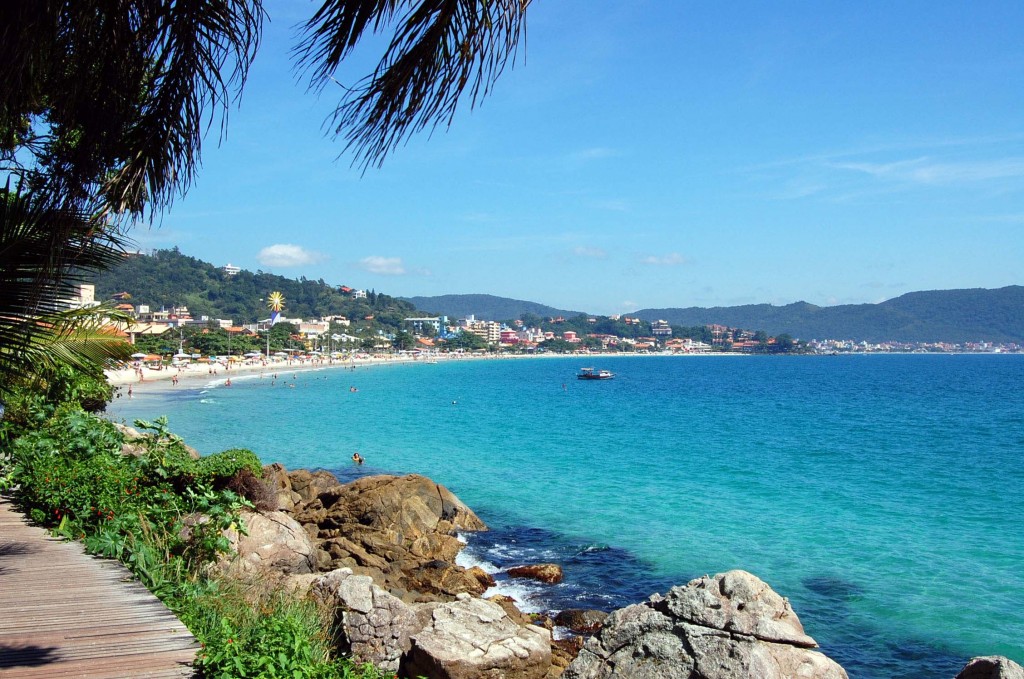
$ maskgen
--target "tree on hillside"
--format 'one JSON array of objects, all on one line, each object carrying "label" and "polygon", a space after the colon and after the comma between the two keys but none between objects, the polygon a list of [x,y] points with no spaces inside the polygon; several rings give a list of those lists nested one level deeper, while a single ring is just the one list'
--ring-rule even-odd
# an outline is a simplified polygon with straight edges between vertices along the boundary
[{"label": "tree on hillside", "polygon": [[[38,220],[32,231],[47,234],[51,257],[40,261],[26,282],[31,292],[18,296],[8,285],[0,289],[0,371],[13,372],[19,333],[28,333],[21,346],[49,341],[45,324],[33,321],[57,306],[78,258],[100,261],[103,248],[138,219],[157,217],[186,191],[198,171],[203,137],[215,121],[223,134],[228,106],[237,100],[260,41],[264,11],[260,0],[115,0],[12,0],[0,3],[0,161],[0,169],[16,180],[11,193],[31,203]],[[383,0],[326,0],[305,25],[296,53],[313,89],[322,89],[366,34],[394,31],[375,70],[347,89],[335,112],[333,130],[362,166],[377,165],[413,132],[452,121],[459,100],[467,92],[473,104],[486,95],[517,47],[528,0],[427,0],[399,3]],[[17,251],[24,236],[17,222],[2,222],[0,237]],[[5,258],[0,276],[16,278]]]}]

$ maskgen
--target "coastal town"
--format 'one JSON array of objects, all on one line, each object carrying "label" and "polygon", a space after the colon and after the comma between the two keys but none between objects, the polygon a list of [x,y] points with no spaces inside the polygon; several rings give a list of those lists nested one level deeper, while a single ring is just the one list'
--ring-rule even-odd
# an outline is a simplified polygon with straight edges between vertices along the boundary
[{"label": "coastal town", "polygon": [[[512,354],[574,353],[579,354],[618,352],[672,354],[822,354],[913,353],[1020,353],[1024,347],[1018,343],[968,342],[871,342],[846,339],[803,339],[717,324],[694,327],[673,326],[664,320],[646,321],[630,315],[526,318],[503,321],[477,319],[473,314],[456,319],[443,315],[407,315],[394,327],[379,327],[372,313],[357,319],[335,314],[312,318],[289,317],[280,309],[266,318],[246,323],[203,315],[193,315],[185,304],[156,308],[144,303],[134,304],[131,291],[119,291],[106,300],[97,299],[94,285],[82,284],[77,297],[68,301],[68,308],[89,308],[107,302],[117,314],[110,323],[134,345],[147,349],[147,355],[183,359],[205,354],[236,356],[263,354],[330,354],[335,357],[356,352],[412,352],[427,355],[445,352],[498,352]],[[338,291],[354,300],[364,300],[373,293],[340,285]],[[230,275],[237,273],[230,264],[222,268]],[[608,333],[609,326],[620,331]]]}]

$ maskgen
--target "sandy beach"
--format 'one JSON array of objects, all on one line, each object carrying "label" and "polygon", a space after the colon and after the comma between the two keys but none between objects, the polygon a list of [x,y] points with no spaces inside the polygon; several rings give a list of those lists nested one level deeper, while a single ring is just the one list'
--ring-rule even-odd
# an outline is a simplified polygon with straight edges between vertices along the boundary
[{"label": "sandy beach", "polygon": [[170,385],[183,382],[193,385],[200,380],[225,382],[232,377],[252,374],[303,371],[387,364],[421,363],[440,360],[467,360],[467,356],[457,357],[443,356],[429,359],[404,355],[359,355],[346,359],[288,359],[272,360],[252,359],[225,365],[218,363],[191,363],[178,366],[164,366],[159,370],[140,364],[105,372],[108,382],[115,387],[132,387],[132,392],[153,387],[165,388]]},{"label": "sandy beach", "polygon": [[[423,364],[453,361],[482,360],[509,360],[535,358],[565,358],[566,354],[462,354],[440,353],[435,355],[419,356],[408,354],[358,354],[351,358],[337,359],[314,359],[274,358],[269,361],[260,358],[227,364],[198,362],[177,366],[163,366],[160,370],[140,365],[105,371],[109,383],[124,393],[130,386],[132,395],[142,391],[163,390],[183,383],[194,388],[199,381],[225,383],[231,377],[264,373],[294,372],[315,370],[352,368],[364,366],[399,364]],[[599,362],[603,354],[578,354],[578,358],[585,364]],[[639,358],[663,354],[631,353],[623,352],[607,356]],[[717,353],[713,354],[680,354],[672,356],[685,357],[710,356],[742,356],[742,354]]]}]

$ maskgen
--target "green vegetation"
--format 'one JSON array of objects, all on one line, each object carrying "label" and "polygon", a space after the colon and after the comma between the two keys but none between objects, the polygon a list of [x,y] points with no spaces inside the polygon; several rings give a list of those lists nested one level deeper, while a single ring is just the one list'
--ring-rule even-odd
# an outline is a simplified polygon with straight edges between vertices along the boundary
[{"label": "green vegetation", "polygon": [[483,294],[461,294],[405,298],[418,308],[429,310],[434,315],[446,315],[452,318],[462,318],[472,315],[481,320],[491,320],[519,318],[524,314],[531,314],[538,317],[567,317],[580,315],[582,312],[562,310],[538,303]]},{"label": "green vegetation", "polygon": [[229,550],[228,530],[245,531],[238,516],[241,508],[266,501],[268,489],[257,480],[262,468],[256,455],[247,449],[233,449],[195,461],[179,438],[168,432],[166,420],[136,423],[145,435],[130,442],[131,454],[124,454],[125,436],[116,426],[85,411],[81,406],[93,398],[94,389],[87,388],[88,377],[76,376],[77,387],[52,384],[50,392],[66,395],[55,402],[27,384],[13,390],[0,426],[0,486],[35,522],[68,539],[80,539],[90,553],[118,559],[175,612],[203,645],[195,666],[203,677],[293,677],[381,679],[384,675],[371,666],[357,667],[334,652],[328,614],[309,602],[296,600],[255,583],[243,583],[224,576],[208,566]]},{"label": "green vegetation", "polygon": [[354,322],[356,331],[361,328],[394,332],[401,328],[402,319],[419,314],[411,303],[371,291],[363,298],[354,298],[322,280],[292,279],[260,271],[255,273],[244,270],[231,277],[212,264],[183,254],[175,248],[155,251],[151,256],[128,256],[115,266],[96,274],[92,279],[98,299],[107,299],[120,292],[130,292],[132,305],[145,304],[156,310],[186,305],[192,316],[231,319],[237,323],[252,323],[268,317],[265,300],[271,291],[281,291],[287,301],[285,314],[290,317],[313,318],[335,315],[344,316]]}]

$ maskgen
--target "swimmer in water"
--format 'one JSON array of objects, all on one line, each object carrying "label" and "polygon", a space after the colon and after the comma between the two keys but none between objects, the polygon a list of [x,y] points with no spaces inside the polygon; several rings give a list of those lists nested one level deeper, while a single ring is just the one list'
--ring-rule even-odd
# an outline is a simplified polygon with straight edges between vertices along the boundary
[{"label": "swimmer in water", "polygon": [[352,460],[356,463],[361,465],[364,461],[364,459],[358,452],[354,452],[352,456]]}]

